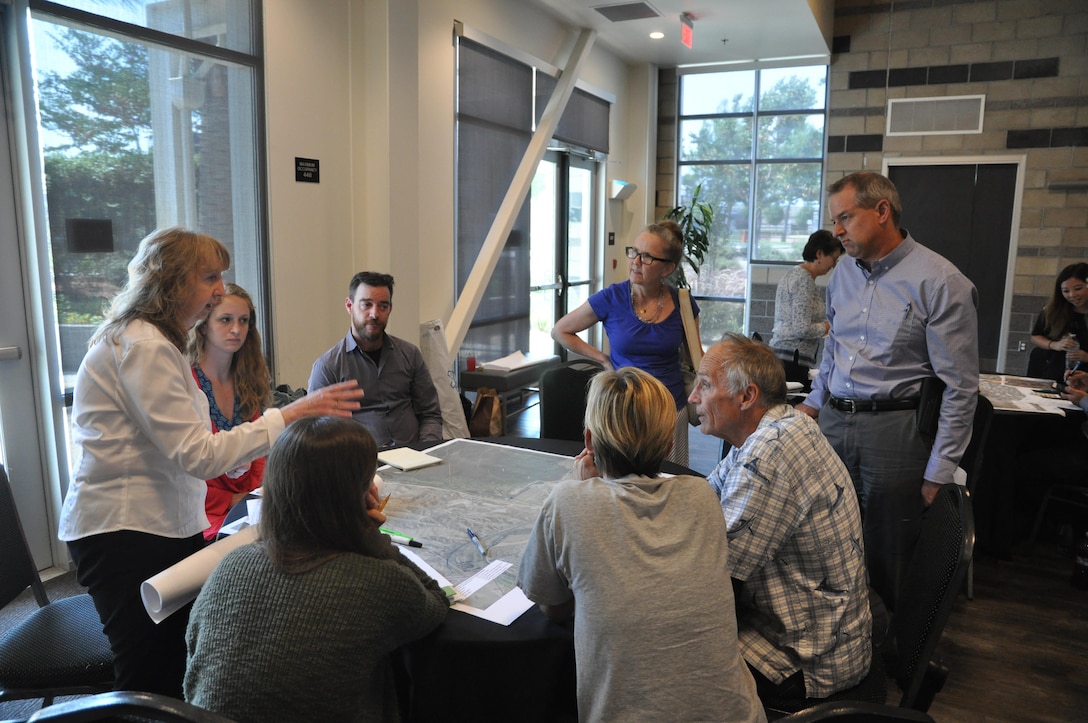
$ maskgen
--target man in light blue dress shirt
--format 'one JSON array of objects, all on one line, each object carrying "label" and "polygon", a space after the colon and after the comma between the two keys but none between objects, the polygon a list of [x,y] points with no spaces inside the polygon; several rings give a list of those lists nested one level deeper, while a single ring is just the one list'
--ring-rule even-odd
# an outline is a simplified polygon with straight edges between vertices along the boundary
[{"label": "man in light blue dress shirt", "polygon": [[[801,410],[818,419],[822,430],[851,473],[861,504],[870,584],[894,611],[901,573],[909,561],[918,535],[922,511],[932,502],[940,485],[953,483],[953,475],[970,440],[979,376],[977,304],[977,289],[951,262],[915,241],[900,225],[901,205],[897,189],[886,177],[870,172],[858,172],[841,179],[828,188],[833,232],[854,262],[844,261],[828,285],[828,319],[831,326],[820,371]],[[943,383],[935,432],[918,431],[918,414],[923,380],[933,377]]]}]

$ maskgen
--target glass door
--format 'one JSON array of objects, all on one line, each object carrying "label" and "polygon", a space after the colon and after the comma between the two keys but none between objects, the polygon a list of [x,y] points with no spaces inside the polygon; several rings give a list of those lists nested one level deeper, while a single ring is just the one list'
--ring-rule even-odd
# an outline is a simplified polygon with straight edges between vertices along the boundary
[{"label": "glass door", "polygon": [[[596,196],[595,162],[560,151],[549,151],[540,164],[531,188],[530,273],[531,322],[530,335],[530,353],[534,356],[566,353],[550,338],[550,331],[557,320],[586,301],[591,291],[597,205]],[[589,329],[581,335],[588,339]]]},{"label": "glass door", "polygon": [[[34,370],[44,366],[39,344],[31,341],[29,320],[35,312],[28,304],[29,297],[24,280],[25,259],[21,249],[24,235],[18,226],[15,183],[17,158],[8,140],[17,137],[7,125],[16,118],[9,108],[10,98],[0,92],[0,237],[5,241],[0,246],[0,349],[0,463],[5,467],[28,542],[38,567],[44,569],[54,564],[55,527],[49,509],[45,481],[48,477],[45,461],[50,448],[38,399]],[[0,7],[0,28],[10,32],[12,16],[5,7]],[[12,69],[7,65],[8,55],[0,58],[0,72],[9,80]],[[6,81],[0,87],[11,87]]]}]

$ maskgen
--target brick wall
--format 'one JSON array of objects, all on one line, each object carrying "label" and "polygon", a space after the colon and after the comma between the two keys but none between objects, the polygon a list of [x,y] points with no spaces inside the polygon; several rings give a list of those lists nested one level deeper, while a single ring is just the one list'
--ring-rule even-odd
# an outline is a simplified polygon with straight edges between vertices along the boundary
[{"label": "brick wall", "polygon": [[[1026,175],[1018,234],[1006,368],[1011,373],[1025,370],[1028,351],[1018,352],[1019,342],[1026,342],[1035,316],[1050,294],[1058,270],[1070,263],[1088,259],[1088,190],[1050,190],[1050,183],[1088,179],[1088,0],[907,0],[889,3],[885,0],[837,0],[831,70],[826,183],[861,169],[880,171],[885,157],[1025,155]],[[983,134],[884,137],[887,99],[985,94],[986,100]],[[658,163],[656,204],[659,217],[674,203],[677,81],[674,69],[659,71]],[[753,268],[749,330],[768,333],[773,319],[773,288],[780,274],[765,268]]]},{"label": "brick wall", "polygon": [[[826,179],[829,183],[854,170],[881,170],[884,157],[1025,155],[1026,173],[1014,271],[1013,295],[1005,369],[1011,373],[1025,370],[1028,351],[1018,352],[1018,343],[1027,341],[1034,318],[1051,292],[1057,272],[1067,264],[1088,259],[1088,190],[1050,190],[1050,183],[1073,179],[1088,180],[1088,3],[1083,0],[916,0],[894,3],[865,0],[837,0],[832,54]],[[884,137],[887,99],[985,94],[984,132],[980,134]]]}]

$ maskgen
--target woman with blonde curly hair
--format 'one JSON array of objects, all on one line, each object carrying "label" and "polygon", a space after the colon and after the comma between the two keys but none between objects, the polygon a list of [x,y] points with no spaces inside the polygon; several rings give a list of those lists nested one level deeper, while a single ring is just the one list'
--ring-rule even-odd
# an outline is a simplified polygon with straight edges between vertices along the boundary
[{"label": "woman with blonde curly hair", "polygon": [[[271,398],[270,375],[263,355],[254,306],[251,297],[241,286],[228,282],[225,286],[226,292],[207,318],[198,322],[189,333],[188,355],[196,382],[208,399],[213,432],[225,431],[260,417]],[[208,486],[204,509],[211,525],[203,532],[206,541],[213,541],[232,507],[247,494],[261,485],[265,466],[265,457],[260,457],[206,481]]]}]

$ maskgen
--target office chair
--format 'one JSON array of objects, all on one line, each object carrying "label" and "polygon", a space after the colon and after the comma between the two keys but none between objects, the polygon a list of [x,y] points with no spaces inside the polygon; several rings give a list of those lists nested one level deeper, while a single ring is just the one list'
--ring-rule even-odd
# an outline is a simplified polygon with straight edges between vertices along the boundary
[{"label": "office chair", "polygon": [[793,720],[793,715],[810,709],[831,704],[884,704],[887,697],[887,683],[883,650],[883,645],[888,633],[889,620],[886,607],[877,592],[870,587],[869,592],[870,606],[872,613],[872,655],[869,670],[861,681],[856,685],[832,694],[823,699],[809,698],[802,700],[783,700],[763,699],[763,703],[768,720]]},{"label": "office chair", "polygon": [[111,650],[92,600],[86,593],[50,603],[38,573],[17,514],[11,487],[4,467],[0,464],[0,606],[6,606],[29,586],[33,589],[39,608],[0,636],[0,701],[43,697],[43,705],[49,705],[55,696],[97,693],[112,689],[114,678]]},{"label": "office chair", "polygon": [[917,544],[900,586],[900,596],[891,623],[891,631],[897,647],[898,659],[893,668],[894,677],[903,693],[899,706],[924,712],[928,709],[935,694],[942,688],[949,671],[933,656],[972,557],[975,533],[969,491],[960,485],[949,484],[941,487],[923,519]]},{"label": "office chair", "polygon": [[932,718],[922,711],[894,707],[879,703],[852,701],[832,701],[815,706],[778,720],[790,723],[814,723],[824,721],[834,721],[838,723],[897,723],[902,721],[917,723],[934,723]]},{"label": "office chair", "polygon": [[603,370],[603,366],[594,361],[582,359],[565,362],[557,367],[544,372],[540,379],[540,438],[582,441],[588,384],[593,376]]},{"label": "office chair", "polygon": [[94,721],[152,721],[164,723],[234,723],[231,719],[180,700],[163,695],[141,692],[115,691],[59,703],[39,710],[28,719],[26,723],[82,723]]},{"label": "office chair", "polygon": [[[976,408],[973,420],[971,440],[961,460],[960,466],[967,474],[967,489],[973,493],[980,478],[983,467],[985,451],[993,421],[994,409],[992,402],[983,395],[979,393]],[[973,600],[974,594],[973,557],[968,566],[966,584],[966,595],[968,600]]]}]

